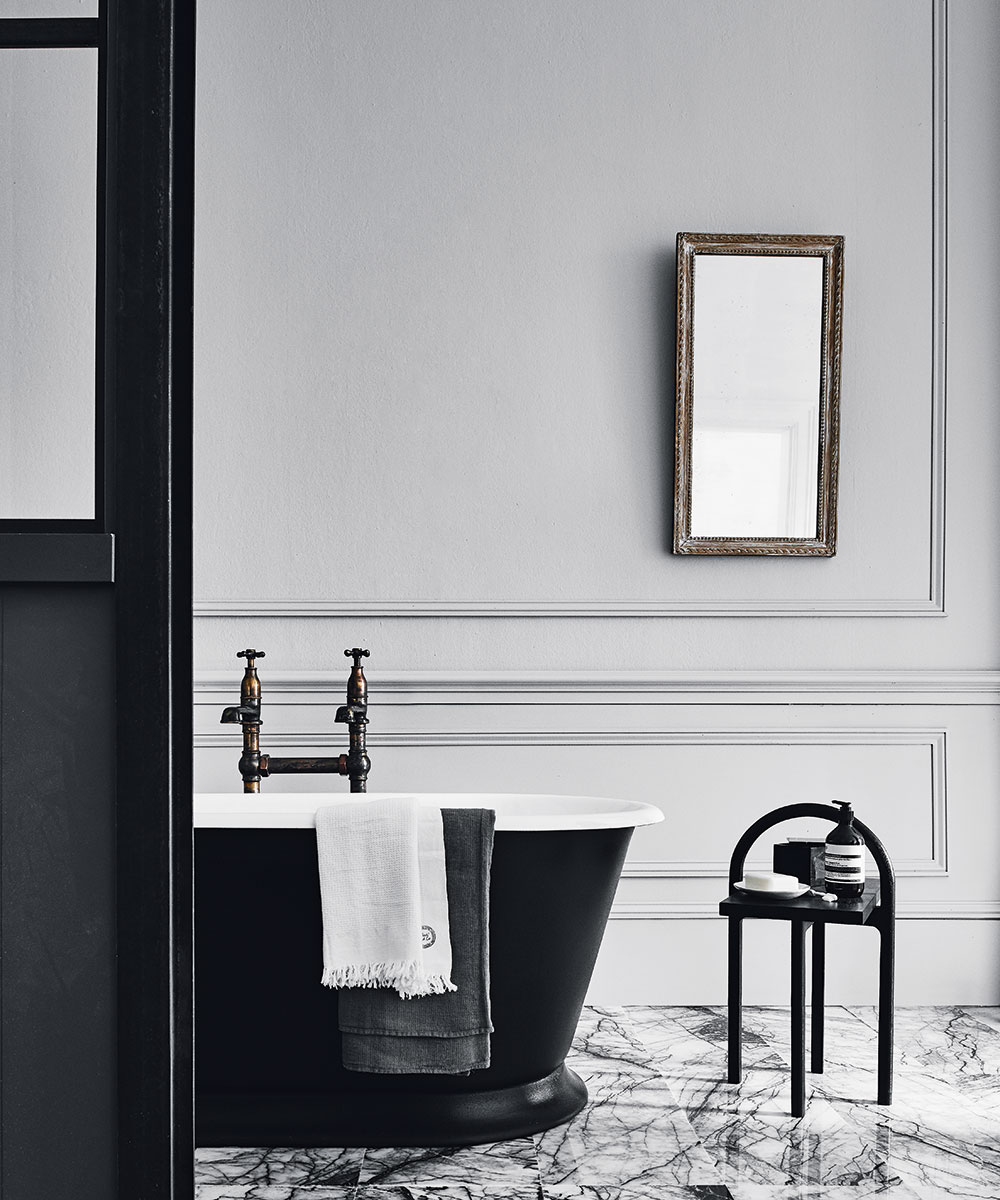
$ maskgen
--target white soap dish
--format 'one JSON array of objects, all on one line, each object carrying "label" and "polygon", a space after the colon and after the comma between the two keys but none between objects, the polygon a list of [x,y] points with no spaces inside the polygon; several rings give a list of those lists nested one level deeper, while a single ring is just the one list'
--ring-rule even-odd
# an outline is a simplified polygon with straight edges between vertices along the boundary
[{"label": "white soap dish", "polygon": [[794,899],[805,895],[811,888],[807,885],[802,885],[796,889],[786,891],[752,888],[742,881],[734,884],[736,889],[747,894],[759,897],[777,900]]}]

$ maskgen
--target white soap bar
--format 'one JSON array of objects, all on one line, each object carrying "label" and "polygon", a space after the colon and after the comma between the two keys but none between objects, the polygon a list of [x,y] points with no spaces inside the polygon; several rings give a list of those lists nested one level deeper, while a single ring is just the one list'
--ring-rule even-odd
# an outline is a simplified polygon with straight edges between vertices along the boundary
[{"label": "white soap bar", "polygon": [[802,885],[796,876],[768,871],[758,871],[756,872],[745,872],[743,883],[747,888],[758,891],[770,891],[777,892],[798,890]]}]

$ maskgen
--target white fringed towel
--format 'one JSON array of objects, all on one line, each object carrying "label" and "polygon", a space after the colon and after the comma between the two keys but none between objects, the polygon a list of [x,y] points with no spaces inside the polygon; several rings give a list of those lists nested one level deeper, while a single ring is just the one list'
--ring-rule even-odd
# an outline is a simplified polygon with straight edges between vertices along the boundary
[{"label": "white fringed towel", "polygon": [[403,999],[454,991],[441,809],[421,805],[411,796],[322,807],[315,814],[323,923],[324,985],[335,988],[367,987],[394,988]]}]

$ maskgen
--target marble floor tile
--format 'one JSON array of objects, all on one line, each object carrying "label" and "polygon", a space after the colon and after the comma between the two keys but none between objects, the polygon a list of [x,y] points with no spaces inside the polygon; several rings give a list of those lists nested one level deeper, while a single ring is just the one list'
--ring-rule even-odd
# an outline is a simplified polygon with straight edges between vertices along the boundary
[{"label": "marble floor tile", "polygon": [[970,1019],[1000,1032],[1000,1009],[974,1006],[962,1006],[961,1010]]},{"label": "marble floor tile", "polygon": [[[225,1148],[199,1148],[195,1153],[195,1171],[198,1184],[254,1185],[258,1187],[291,1187],[352,1186],[357,1183],[364,1154],[364,1149],[316,1148],[267,1148],[261,1149],[229,1147]],[[252,1200],[258,1200],[258,1196],[253,1194]]]},{"label": "marble floor tile", "polygon": [[[931,1079],[958,1090],[962,1095],[975,1097],[976,1103],[1000,1107],[1000,1030],[970,1016],[961,1008],[911,1008],[898,1010],[895,1015],[896,1047],[896,1074],[902,1079]],[[862,1009],[861,1016],[874,1022],[874,1012]]]},{"label": "marble floor tile", "polygon": [[454,1183],[473,1182],[481,1187],[490,1186],[515,1188],[526,1184],[535,1185],[538,1179],[538,1161],[535,1144],[531,1137],[478,1146],[435,1148],[377,1148],[366,1151],[358,1181],[361,1185]]},{"label": "marble floor tile", "polygon": [[545,1194],[562,1195],[571,1187],[628,1187],[630,1197],[655,1196],[666,1187],[721,1183],[719,1174],[664,1079],[648,1075],[644,1067],[641,1075],[612,1071],[595,1071],[586,1078],[591,1102],[570,1123],[536,1135],[539,1169]]},{"label": "marble floor tile", "polygon": [[850,1186],[856,1197],[876,1193],[899,1182],[876,1147],[869,1144],[819,1095],[811,1096],[804,1118],[791,1117],[790,1075],[786,1057],[774,1046],[781,1029],[788,1030],[788,1010],[746,1010],[744,1014],[744,1077],[740,1086],[727,1083],[728,1023],[726,1009],[681,1009],[676,1022],[670,1020],[675,1010],[627,1010],[642,1041],[650,1047],[654,1061],[671,1086],[683,1110],[727,1184],[740,1183],[770,1188],[804,1184],[824,1188]]},{"label": "marble floor tile", "polygon": [[[731,1200],[858,1200],[859,1195],[856,1188],[849,1186],[830,1186],[809,1184],[780,1186],[740,1183],[731,1183],[730,1190]],[[924,1200],[902,1183],[895,1183],[878,1192],[867,1192],[868,1196],[879,1196],[886,1200]]]},{"label": "marble floor tile", "polygon": [[[623,1011],[642,1044],[648,1049],[657,1068],[663,1071],[676,1071],[683,1075],[704,1075],[724,1079],[727,1071],[728,1017],[725,1007],[660,1008],[644,1006],[627,1006]],[[747,1067],[782,1067],[786,1061],[773,1046],[762,1010],[745,1009],[743,1023],[743,1059]]]},{"label": "marble floor tile", "polygon": [[684,1101],[688,1117],[727,1184],[737,1182],[779,1185],[808,1184],[827,1188],[851,1186],[857,1196],[875,1194],[899,1180],[877,1142],[866,1138],[828,1102],[814,1094],[809,1100],[803,1118],[790,1116],[787,1074],[749,1071],[737,1095],[714,1088]]},{"label": "marble floor tile", "polygon": [[318,1187],[278,1186],[262,1184],[230,1185],[196,1184],[196,1200],[355,1200],[356,1190],[353,1186]]},{"label": "marble floor tile", "polygon": [[569,1061],[587,1082],[591,1100],[569,1124],[533,1137],[485,1146],[450,1149],[200,1149],[196,1157],[197,1200],[861,1200],[874,1195],[900,1200],[1000,1200],[1000,1008],[899,1009],[895,1015],[894,1104],[875,1105],[877,1078],[876,1010],[830,1007],[825,1010],[825,1070],[807,1077],[807,1111],[802,1119],[790,1117],[789,1009],[745,1008],[743,1026],[744,1081],[727,1084],[727,1016],[725,1006],[663,1008],[628,1006],[585,1010]]},{"label": "marble floor tile", "polygon": [[546,1185],[543,1192],[544,1200],[732,1200],[731,1193],[724,1185],[695,1185],[689,1186],[664,1184],[641,1180],[611,1185]]},{"label": "marble floor tile", "polygon": [[518,1183],[483,1184],[457,1181],[360,1185],[350,1200],[543,1200],[539,1180],[536,1178],[532,1181],[525,1180]]},{"label": "marble floor tile", "polygon": [[1000,1124],[982,1117],[957,1099],[952,1111],[912,1105],[909,1101],[896,1100],[888,1107],[854,1103],[838,1105],[838,1111],[869,1142],[876,1145],[895,1175],[914,1191],[928,1190],[933,1196],[989,1200],[1000,1196]]},{"label": "marble floor tile", "polygon": [[576,1071],[609,1070],[621,1072],[639,1068],[643,1073],[656,1074],[649,1049],[640,1039],[631,1021],[623,1008],[592,1008],[584,1009],[567,1061]]}]

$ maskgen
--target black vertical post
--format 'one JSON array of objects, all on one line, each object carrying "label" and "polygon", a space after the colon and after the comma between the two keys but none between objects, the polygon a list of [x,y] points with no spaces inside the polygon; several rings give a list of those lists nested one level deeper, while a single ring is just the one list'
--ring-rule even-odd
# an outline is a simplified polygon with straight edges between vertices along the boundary
[{"label": "black vertical post", "polygon": [[794,919],[790,922],[791,936],[791,1108],[792,1116],[801,1117],[805,1113],[805,934],[811,923]]},{"label": "black vertical post", "polygon": [[812,929],[812,975],[811,998],[811,1071],[818,1074],[823,1072],[824,1066],[825,948],[825,922],[814,922]]},{"label": "black vertical post", "polygon": [[728,920],[728,1082],[739,1083],[742,1077],[742,920],[739,916],[730,916]]},{"label": "black vertical post", "polygon": [[880,940],[878,1009],[878,1068],[877,1103],[887,1105],[892,1103],[893,1071],[894,987],[894,941],[895,937],[894,912],[890,909],[883,908],[879,911],[877,924]]},{"label": "black vertical post", "polygon": [[117,814],[119,1197],[123,1200],[186,1200],[193,1195],[192,997],[191,446],[192,395],[194,0],[105,0],[108,62],[107,149],[108,197],[106,350],[108,402],[114,429],[118,747]]}]

